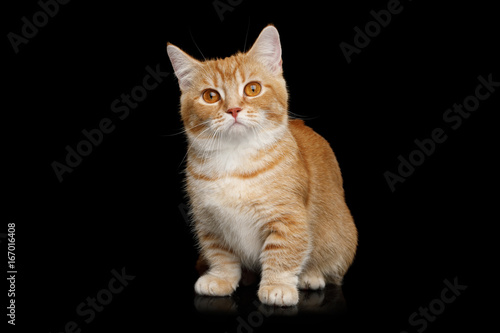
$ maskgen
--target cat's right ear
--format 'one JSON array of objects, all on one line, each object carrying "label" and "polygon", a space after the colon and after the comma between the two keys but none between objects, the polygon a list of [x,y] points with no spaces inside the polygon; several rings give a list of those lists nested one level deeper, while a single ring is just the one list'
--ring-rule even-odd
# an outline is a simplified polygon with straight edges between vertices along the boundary
[{"label": "cat's right ear", "polygon": [[167,43],[167,52],[174,70],[175,74],[178,79],[181,91],[188,89],[191,85],[193,81],[193,75],[197,68],[201,63],[195,59],[190,56],[179,48],[172,44]]},{"label": "cat's right ear", "polygon": [[252,47],[248,52],[249,55],[256,58],[259,61],[266,65],[269,70],[275,75],[281,74],[282,70],[281,47],[280,39],[279,34],[276,28],[272,25],[268,25],[267,27],[263,29],[256,41]]}]

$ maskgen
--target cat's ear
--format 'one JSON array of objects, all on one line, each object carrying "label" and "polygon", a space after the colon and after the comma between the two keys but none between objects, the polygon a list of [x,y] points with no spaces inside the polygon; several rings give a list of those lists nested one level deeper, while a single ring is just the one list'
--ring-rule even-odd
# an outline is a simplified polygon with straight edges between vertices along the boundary
[{"label": "cat's ear", "polygon": [[197,68],[201,63],[197,60],[193,58],[179,48],[174,45],[167,43],[167,52],[174,70],[175,74],[178,79],[179,85],[181,90],[185,90],[189,88],[193,81],[193,75]]},{"label": "cat's ear", "polygon": [[280,41],[279,34],[276,28],[272,25],[268,25],[267,27],[263,29],[256,41],[252,47],[247,54],[261,62],[275,75],[281,74],[282,70],[281,47]]}]

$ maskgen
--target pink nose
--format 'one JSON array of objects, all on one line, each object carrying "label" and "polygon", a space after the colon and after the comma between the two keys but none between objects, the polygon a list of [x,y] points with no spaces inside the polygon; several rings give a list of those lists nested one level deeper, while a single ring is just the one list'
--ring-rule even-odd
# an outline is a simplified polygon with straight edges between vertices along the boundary
[{"label": "pink nose", "polygon": [[232,114],[232,116],[236,119],[238,114],[242,109],[238,107],[234,108],[231,108],[226,111],[226,113],[228,113]]}]

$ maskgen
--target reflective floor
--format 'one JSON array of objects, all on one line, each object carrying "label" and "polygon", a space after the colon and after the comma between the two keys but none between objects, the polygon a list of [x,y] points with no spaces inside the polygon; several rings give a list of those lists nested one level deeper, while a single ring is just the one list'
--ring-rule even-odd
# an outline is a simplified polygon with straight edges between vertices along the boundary
[{"label": "reflective floor", "polygon": [[346,309],[345,301],[341,287],[333,285],[327,285],[324,290],[312,291],[300,291],[298,305],[291,307],[276,307],[264,305],[258,300],[257,293],[258,287],[254,284],[253,286],[239,287],[232,296],[224,297],[215,297],[195,295],[194,300],[195,309],[200,313],[207,314],[238,315],[255,309],[267,316],[293,316],[305,314],[312,314],[339,315],[344,313]]}]

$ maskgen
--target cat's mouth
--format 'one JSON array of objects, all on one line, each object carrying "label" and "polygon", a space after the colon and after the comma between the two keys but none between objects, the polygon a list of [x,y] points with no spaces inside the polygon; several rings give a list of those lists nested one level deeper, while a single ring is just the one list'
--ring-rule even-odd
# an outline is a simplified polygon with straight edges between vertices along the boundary
[{"label": "cat's mouth", "polygon": [[245,124],[240,121],[242,120],[234,119],[234,121],[230,126],[230,128],[235,127],[242,127],[240,126],[246,127],[246,125]]},{"label": "cat's mouth", "polygon": [[236,120],[226,129],[230,132],[238,132],[243,131],[246,129],[247,125],[246,125],[241,122],[237,120]]}]

